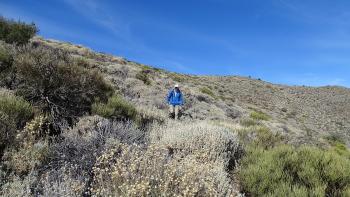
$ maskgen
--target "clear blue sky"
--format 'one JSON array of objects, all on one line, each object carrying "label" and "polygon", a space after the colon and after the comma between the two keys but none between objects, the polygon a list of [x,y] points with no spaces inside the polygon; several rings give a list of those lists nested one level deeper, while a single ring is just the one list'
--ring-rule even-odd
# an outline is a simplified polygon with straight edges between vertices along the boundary
[{"label": "clear blue sky", "polygon": [[95,50],[125,57],[131,60],[182,73],[222,75],[235,75],[250,76],[276,83],[295,85],[303,85],[320,86],[330,84],[350,87],[350,0],[172,0],[126,0],[122,1],[86,0],[0,0],[0,12],[3,16],[30,22],[34,21],[40,28],[40,33],[43,37],[57,39],[85,45]]}]

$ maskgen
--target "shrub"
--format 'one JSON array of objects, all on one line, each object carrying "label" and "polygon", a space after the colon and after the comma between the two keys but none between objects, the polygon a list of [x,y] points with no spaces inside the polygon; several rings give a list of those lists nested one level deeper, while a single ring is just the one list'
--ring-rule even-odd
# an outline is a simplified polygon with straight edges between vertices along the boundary
[{"label": "shrub", "polygon": [[5,148],[10,144],[12,144],[15,137],[16,132],[16,128],[15,123],[12,122],[6,114],[0,111],[0,157],[1,157]]},{"label": "shrub", "polygon": [[255,120],[261,120],[268,121],[271,117],[268,115],[260,111],[254,111],[250,113],[250,117]]},{"label": "shrub", "polygon": [[32,170],[37,167],[41,166],[45,162],[47,158],[48,148],[48,142],[46,141],[39,141],[37,142],[29,145],[25,145],[18,150],[10,150],[7,152],[5,152],[3,159],[4,159],[4,163],[8,169],[9,169],[17,174],[21,175],[29,173]]},{"label": "shrub", "polygon": [[26,122],[33,116],[33,108],[30,103],[29,103],[23,99],[23,98],[12,95],[8,93],[0,93],[0,112],[2,112],[7,115],[9,119],[15,123],[17,128],[19,128],[23,127]]},{"label": "shrub", "polygon": [[258,147],[264,149],[266,149],[274,147],[277,145],[281,144],[283,140],[283,136],[279,135],[278,133],[274,133],[270,131],[270,129],[265,126],[255,125],[257,126],[249,127],[250,128],[237,129],[241,142],[248,146],[253,146]]},{"label": "shrub", "polygon": [[20,45],[26,44],[38,31],[38,30],[34,23],[28,24],[25,23],[20,21],[16,22],[17,21],[7,19],[3,17],[0,17],[0,39],[3,40],[8,43],[14,43]]},{"label": "shrub", "polygon": [[37,194],[42,197],[47,196],[67,196],[74,197],[83,196],[88,179],[88,174],[83,174],[77,173],[77,167],[65,164],[57,169],[49,170],[42,174],[35,189]]},{"label": "shrub", "polygon": [[108,141],[113,140],[118,140],[124,143],[144,143],[144,133],[129,123],[114,122],[97,116],[82,117],[73,129],[65,130],[61,135],[62,138],[52,145],[49,154],[50,162],[52,166],[60,166],[64,163],[67,163],[73,166],[77,166],[76,173],[85,173],[90,172],[91,168],[95,164],[96,159],[104,149]]},{"label": "shrub", "polygon": [[43,127],[45,123],[45,117],[41,116],[37,116],[31,121],[27,123],[23,130],[19,132],[16,136],[16,146],[14,146],[5,153],[3,159],[6,167],[17,174],[26,174],[30,172],[30,171],[46,162],[49,145],[48,143],[47,136],[43,131]]},{"label": "shrub", "polygon": [[210,96],[214,98],[216,98],[215,94],[208,88],[206,87],[201,87],[200,89],[200,93],[201,92]]},{"label": "shrub", "polygon": [[165,122],[166,118],[166,114],[162,111],[154,107],[140,105],[138,106],[137,107],[137,121],[138,125],[142,128],[145,128],[154,123],[161,124]]},{"label": "shrub", "polygon": [[8,179],[6,183],[0,187],[0,196],[31,196],[32,191],[31,193],[32,186],[35,182],[37,179],[37,174],[32,173],[22,178],[19,176],[13,176],[9,179]]},{"label": "shrub", "polygon": [[15,137],[17,133],[17,129],[22,128],[27,121],[33,116],[33,109],[31,105],[23,99],[10,94],[11,93],[0,93],[0,156],[1,156],[5,148],[13,144],[14,144]]},{"label": "shrub", "polygon": [[173,79],[174,81],[182,83],[181,82],[187,81],[186,80],[187,78],[185,76],[175,73],[168,73],[169,77]]},{"label": "shrub", "polygon": [[135,107],[130,103],[125,100],[120,96],[119,95],[115,95],[111,97],[110,97],[105,105],[105,103],[103,103],[99,102],[92,105],[92,110],[93,114],[96,114],[106,118],[109,118],[117,120],[135,120],[137,115],[137,112]]},{"label": "shrub", "polygon": [[20,50],[14,62],[19,78],[22,82],[18,88],[17,94],[21,95],[39,107],[45,112],[50,114],[50,118],[54,123],[55,129],[60,130],[60,126],[66,121],[70,126],[76,117],[90,112],[92,103],[96,100],[106,101],[108,97],[113,91],[112,87],[108,85],[99,72],[94,70],[89,70],[80,66],[76,65],[66,52],[56,49],[47,48],[40,46],[35,48],[29,47],[25,47]]},{"label": "shrub", "polygon": [[27,123],[23,130],[19,132],[18,133],[16,137],[16,141],[19,142],[22,147],[25,147],[32,146],[36,143],[41,140],[47,140],[50,133],[49,127],[49,123],[46,116],[40,115],[34,118],[34,119]]},{"label": "shrub", "polygon": [[13,71],[12,64],[13,66],[13,61],[14,47],[11,45],[9,45],[0,41],[0,86],[3,86],[7,87],[12,88],[12,85],[15,81],[15,75]]},{"label": "shrub", "polygon": [[350,160],[337,154],[335,154],[331,151],[325,151],[312,147],[306,147],[294,148],[290,146],[280,146],[267,150],[263,150],[259,148],[250,148],[246,157],[241,160],[241,168],[239,175],[244,191],[253,196],[341,196],[346,196],[350,185]]},{"label": "shrub", "polygon": [[346,145],[344,140],[343,139],[341,135],[335,133],[328,136],[326,136],[326,140],[328,141],[331,146],[331,150],[332,150],[340,155],[347,157],[350,159],[350,151]]},{"label": "shrub", "polygon": [[4,72],[3,71],[8,69],[12,66],[13,58],[12,53],[11,55],[9,47],[2,43],[0,43],[0,72]]},{"label": "shrub", "polygon": [[182,157],[177,155],[171,155],[166,147],[156,145],[152,145],[145,150],[139,146],[131,145],[126,145],[121,143],[116,145],[112,148],[105,151],[103,155],[99,157],[93,169],[94,177],[92,187],[90,191],[92,196],[161,196],[165,194],[172,196],[230,196],[237,195],[222,165],[215,163],[203,163],[197,160],[195,156]]},{"label": "shrub", "polygon": [[151,80],[149,78],[148,73],[144,70],[141,71],[136,74],[136,79],[138,79],[144,82],[144,84],[149,85],[151,85]]},{"label": "shrub", "polygon": [[157,143],[168,147],[172,151],[177,154],[181,154],[185,155],[196,154],[198,160],[205,162],[223,162],[226,167],[233,168],[237,159],[238,160],[241,154],[241,147],[238,141],[237,135],[230,130],[224,127],[212,125],[205,122],[185,123],[187,124],[173,122],[163,127],[154,127],[150,133],[150,141],[153,143]]},{"label": "shrub", "polygon": [[226,111],[226,116],[231,117],[229,118],[235,119],[241,116],[242,114],[239,110],[232,108],[226,108],[225,113]]},{"label": "shrub", "polygon": [[240,122],[241,125],[247,127],[255,126],[261,124],[254,119],[244,118],[245,119],[241,119]]}]

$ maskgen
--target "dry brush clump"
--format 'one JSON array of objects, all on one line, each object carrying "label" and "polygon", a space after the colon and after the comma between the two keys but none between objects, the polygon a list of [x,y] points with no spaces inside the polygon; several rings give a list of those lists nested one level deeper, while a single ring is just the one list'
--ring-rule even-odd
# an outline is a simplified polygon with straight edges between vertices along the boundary
[{"label": "dry brush clump", "polygon": [[89,180],[89,176],[85,173],[78,173],[77,166],[65,164],[57,169],[52,169],[49,171],[47,171],[40,175],[40,180],[36,182],[36,187],[32,193],[36,196],[44,197],[49,196],[58,196],[56,197],[63,196],[74,197],[83,196],[84,192],[85,192],[86,184]]},{"label": "dry brush clump", "polygon": [[94,177],[90,190],[91,196],[205,196],[234,196],[238,195],[237,189],[233,187],[232,181],[228,172],[230,169],[229,163],[238,159],[241,151],[235,134],[221,127],[214,126],[207,123],[188,123],[182,124],[170,121],[161,126],[152,126],[149,136],[150,144],[149,146],[122,143],[117,140],[107,149],[103,153],[97,160],[93,168]]},{"label": "dry brush clump", "polygon": [[239,159],[241,152],[241,148],[236,133],[224,127],[214,125],[204,121],[200,122],[185,123],[171,122],[165,126],[159,128],[155,127],[150,133],[150,138],[151,142],[167,146],[176,153],[187,155],[190,154],[195,154],[205,162],[210,161],[214,162],[219,161],[223,162],[227,166],[233,167],[237,159]]},{"label": "dry brush clump", "polygon": [[25,175],[29,173],[36,168],[44,164],[47,158],[49,147],[46,130],[44,130],[45,118],[44,116],[37,116],[31,121],[27,123],[23,130],[19,131],[14,140],[16,145],[6,151],[2,159],[3,163],[7,170],[13,172],[18,175]]},{"label": "dry brush clump", "polygon": [[37,180],[37,174],[38,173],[34,172],[28,175],[23,177],[23,178],[17,175],[14,175],[10,177],[7,177],[6,182],[0,185],[0,196],[12,196],[32,196],[32,187],[35,183]]},{"label": "dry brush clump", "polygon": [[142,128],[148,128],[150,125],[155,124],[161,124],[165,123],[167,118],[167,114],[163,111],[156,108],[157,107],[148,106],[138,105],[136,106],[137,112],[137,124]]},{"label": "dry brush clump", "polygon": [[125,123],[113,121],[97,116],[89,116],[80,119],[80,120],[74,128],[65,130],[61,135],[61,139],[54,143],[50,149],[49,155],[50,159],[50,165],[54,166],[60,166],[64,163],[68,163],[71,165],[77,165],[80,172],[89,172],[96,161],[96,157],[98,157],[104,149],[109,139],[117,139],[122,142],[127,143],[144,143],[144,132],[136,128],[132,123],[128,122]]},{"label": "dry brush clump", "polygon": [[234,196],[237,194],[232,185],[226,172],[220,163],[204,163],[198,160],[195,155],[191,155],[184,157],[180,155],[174,155],[170,153],[168,148],[164,146],[153,144],[146,149],[136,145],[127,145],[121,143],[106,151],[97,161],[93,169],[94,174],[94,178],[92,186],[90,190],[92,196]]}]

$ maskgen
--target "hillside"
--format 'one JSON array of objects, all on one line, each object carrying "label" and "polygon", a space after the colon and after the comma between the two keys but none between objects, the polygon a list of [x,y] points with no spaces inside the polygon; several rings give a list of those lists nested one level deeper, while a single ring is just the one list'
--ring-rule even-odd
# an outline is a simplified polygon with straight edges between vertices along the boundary
[{"label": "hillside", "polygon": [[[350,196],[350,89],[342,87],[303,87],[272,84],[261,80],[235,76],[203,76],[179,74],[110,55],[93,51],[86,47],[56,40],[50,40],[35,36],[22,45],[0,41],[0,139],[0,196]],[[181,110],[180,120],[176,121],[169,118],[165,97],[174,84],[179,84],[185,98],[185,103]]]},{"label": "hillside", "polygon": [[[126,60],[122,58],[93,52],[87,48],[57,41],[35,38],[34,41],[56,48],[68,50],[77,57],[82,57],[101,71],[110,82],[120,89],[124,96],[136,104],[159,109],[167,113],[167,107],[164,102],[167,92],[175,83],[179,83],[185,95],[186,103],[183,110],[183,119],[196,119],[223,120],[231,122],[237,122],[241,119],[248,116],[254,110],[263,112],[272,117],[268,124],[271,129],[291,136],[293,143],[301,143],[322,142],[322,138],[332,134],[338,135],[347,140],[348,145],[350,145],[350,99],[350,89],[335,86],[319,87],[313,87],[277,85],[254,79],[235,76],[199,76],[174,73]],[[149,86],[135,76],[139,73],[143,73],[151,81]]]}]

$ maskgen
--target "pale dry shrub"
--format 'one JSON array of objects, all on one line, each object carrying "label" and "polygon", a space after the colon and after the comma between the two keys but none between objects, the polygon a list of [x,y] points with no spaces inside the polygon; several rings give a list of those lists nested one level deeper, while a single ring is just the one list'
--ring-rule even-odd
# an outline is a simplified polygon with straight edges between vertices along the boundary
[{"label": "pale dry shrub", "polygon": [[12,149],[5,152],[3,158],[5,166],[9,169],[10,169],[17,174],[26,174],[33,170],[34,169],[40,166],[46,161],[48,152],[49,146],[47,141],[39,141],[35,143],[28,145],[22,147],[17,150]]},{"label": "pale dry shrub", "polygon": [[61,136],[63,138],[51,146],[50,153],[51,165],[56,166],[60,166],[66,162],[72,165],[77,165],[79,171],[84,172],[90,171],[96,159],[104,148],[108,139],[117,139],[126,143],[144,143],[144,133],[129,122],[124,123],[122,122],[116,122],[97,116],[90,116],[81,118],[81,119],[73,129],[65,130]]},{"label": "pale dry shrub", "polygon": [[37,187],[36,196],[40,196],[47,197],[45,196],[56,197],[67,196],[72,197],[76,197],[81,196],[84,192],[86,183],[88,180],[88,176],[85,174],[76,174],[77,167],[75,166],[64,165],[64,166],[57,170],[53,170],[46,172],[42,175]]},{"label": "pale dry shrub", "polygon": [[229,129],[221,126],[214,125],[204,121],[198,122],[180,122],[172,121],[164,126],[155,126],[150,133],[150,142],[169,147],[169,149],[175,153],[184,155],[195,154],[204,162],[210,161],[215,162],[219,161],[224,163],[225,166],[230,168],[234,167],[236,161],[240,156],[242,151],[239,143],[237,134],[233,132]]},{"label": "pale dry shrub", "polygon": [[13,197],[32,196],[31,194],[31,190],[33,185],[37,180],[37,174],[34,172],[33,172],[23,178],[22,178],[18,176],[12,176],[5,184],[0,187],[0,196]]},{"label": "pale dry shrub", "polygon": [[94,178],[91,190],[91,196],[233,196],[237,194],[234,190],[222,163],[210,162],[204,162],[197,160],[197,155],[190,155],[185,157],[171,154],[168,148],[164,146],[153,144],[146,149],[136,145],[128,145],[120,143],[105,151],[103,155],[99,157],[93,169]]},{"label": "pale dry shrub", "polygon": [[156,108],[157,107],[143,106],[145,105],[140,105],[136,107],[138,114],[138,119],[137,117],[138,124],[142,127],[140,128],[144,128],[154,123],[161,124],[165,122],[167,118],[167,116],[165,112]]},{"label": "pale dry shrub", "polygon": [[45,162],[47,158],[49,148],[49,144],[45,133],[43,133],[42,128],[45,122],[45,116],[37,116],[31,121],[27,123],[23,130],[18,133],[16,137],[16,141],[18,141],[17,147],[14,147],[5,152],[3,158],[5,166],[10,169],[17,174],[26,174],[28,173]]}]

